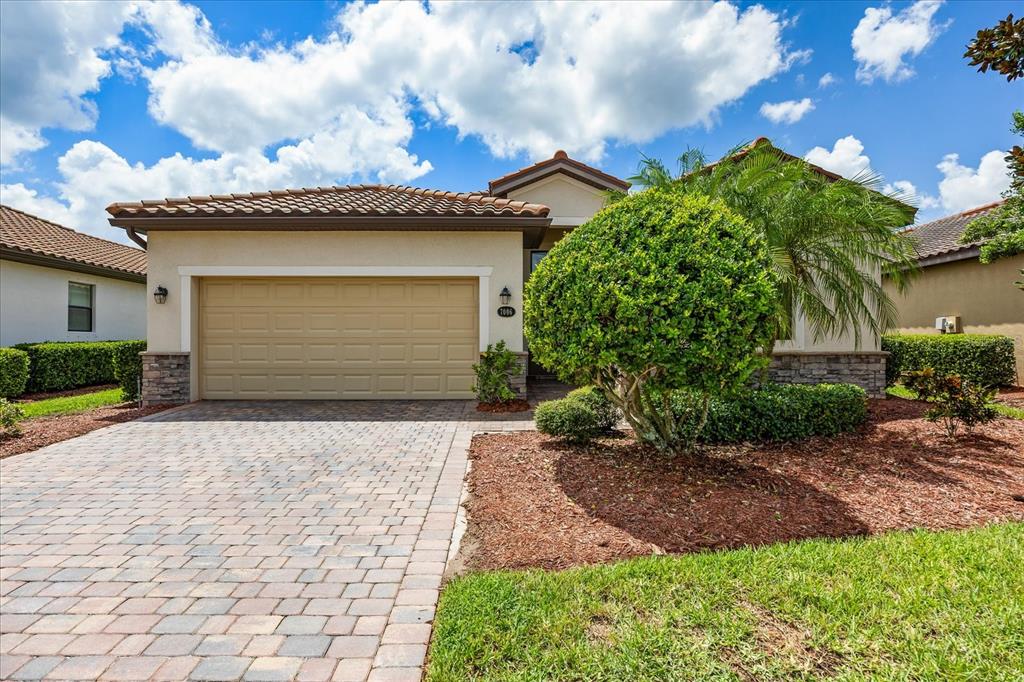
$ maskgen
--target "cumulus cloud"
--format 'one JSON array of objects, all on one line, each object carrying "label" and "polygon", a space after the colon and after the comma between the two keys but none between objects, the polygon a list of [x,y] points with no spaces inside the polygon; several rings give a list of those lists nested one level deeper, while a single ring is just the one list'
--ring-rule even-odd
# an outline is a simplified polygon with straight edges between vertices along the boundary
[{"label": "cumulus cloud", "polygon": [[921,210],[924,211],[936,208],[940,206],[940,202],[936,197],[920,191],[913,183],[907,180],[899,180],[884,186],[882,191],[887,194],[895,196],[901,200],[916,206]]},{"label": "cumulus cloud", "polygon": [[0,185],[0,202],[26,212],[68,227],[75,227],[74,223],[75,217],[66,205],[54,199],[40,195],[36,190],[28,187],[21,183]]},{"label": "cumulus cloud", "polygon": [[983,155],[976,169],[960,164],[959,155],[955,153],[946,154],[937,167],[944,177],[939,183],[939,197],[942,207],[950,213],[963,211],[998,200],[1000,196],[1010,185],[1010,175],[1005,159],[1006,151],[993,150]]},{"label": "cumulus cloud", "polygon": [[838,80],[831,72],[827,72],[819,78],[818,85],[819,88],[825,88],[835,84]]},{"label": "cumulus cloud", "polygon": [[817,146],[808,151],[804,157],[809,162],[848,178],[853,178],[862,173],[870,171],[870,158],[863,154],[864,146],[861,141],[851,134],[836,141],[831,150]]},{"label": "cumulus cloud", "polygon": [[920,0],[900,12],[894,13],[891,7],[867,8],[863,17],[853,31],[851,43],[858,66],[856,76],[859,81],[870,83],[879,78],[889,82],[897,82],[913,76],[914,70],[904,59],[920,54],[947,26],[933,22],[934,16],[942,4],[942,0]]},{"label": "cumulus cloud", "polygon": [[[61,156],[55,194],[76,226],[89,230],[103,220],[102,207],[113,200],[341,182],[364,177],[386,182],[409,182],[429,171],[432,164],[407,151],[418,119],[453,127],[460,137],[478,137],[496,157],[546,157],[558,148],[596,162],[611,142],[646,142],[671,129],[698,124],[713,125],[719,108],[742,97],[750,88],[807,58],[808,52],[791,50],[783,43],[784,18],[760,6],[741,8],[729,3],[562,3],[354,3],[342,7],[328,36],[289,43],[256,43],[238,47],[221,43],[199,9],[179,3],[142,1],[130,4],[76,5],[74,11],[55,4],[8,22],[6,2],[4,26],[31,25],[32,43],[4,44],[3,75],[33,60],[41,43],[84,64],[44,64],[3,102],[3,115],[15,112],[3,135],[24,152],[45,144],[40,131],[51,126],[89,129],[97,113],[87,97],[114,68],[129,70],[149,87],[149,115],[215,156],[201,159],[179,154],[142,166],[97,141],[82,140]],[[138,28],[149,40],[119,42],[125,24]],[[60,116],[25,101],[68,104]],[[74,40],[63,36],[77,22],[83,38]],[[58,77],[70,65],[85,75]],[[54,86],[31,88],[31,82],[55,80]],[[71,12],[93,13],[80,23]],[[20,196],[25,202],[42,200],[38,195]]]},{"label": "cumulus cloud", "polygon": [[791,124],[795,123],[802,119],[808,112],[814,109],[814,104],[810,98],[803,98],[801,101],[791,100],[775,103],[764,102],[760,109],[761,115],[776,124],[780,123]]}]

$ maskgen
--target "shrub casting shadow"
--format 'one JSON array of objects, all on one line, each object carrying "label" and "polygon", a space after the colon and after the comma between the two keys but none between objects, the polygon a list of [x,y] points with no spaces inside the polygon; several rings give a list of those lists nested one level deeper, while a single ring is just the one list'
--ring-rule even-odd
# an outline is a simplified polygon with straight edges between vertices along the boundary
[{"label": "shrub casting shadow", "polygon": [[556,457],[556,478],[565,494],[591,515],[670,552],[690,552],[705,549],[726,549],[811,538],[865,535],[870,531],[841,500],[796,478],[786,476],[761,466],[713,457],[679,457],[668,459],[632,442],[607,443],[592,448],[572,448],[552,442],[546,445]]}]

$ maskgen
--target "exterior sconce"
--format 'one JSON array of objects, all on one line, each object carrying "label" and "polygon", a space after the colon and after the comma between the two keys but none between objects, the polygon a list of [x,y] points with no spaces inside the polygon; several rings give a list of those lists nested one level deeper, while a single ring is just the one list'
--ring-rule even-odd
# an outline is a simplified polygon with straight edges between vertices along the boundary
[{"label": "exterior sconce", "polygon": [[168,291],[164,286],[157,286],[153,293],[156,304],[163,304],[166,302]]},{"label": "exterior sconce", "polygon": [[511,302],[512,295],[510,291],[506,285],[501,291],[499,295],[502,305],[507,305]]},{"label": "exterior sconce", "polygon": [[502,304],[497,310],[498,316],[505,318],[515,316],[515,308],[508,305],[512,299],[512,295],[508,287],[506,285],[499,294],[499,298]]}]

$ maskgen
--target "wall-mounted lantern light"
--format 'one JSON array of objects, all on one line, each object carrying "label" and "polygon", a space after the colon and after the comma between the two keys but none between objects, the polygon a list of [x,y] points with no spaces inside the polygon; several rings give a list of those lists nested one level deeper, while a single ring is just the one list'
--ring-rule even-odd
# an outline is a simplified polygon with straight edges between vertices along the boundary
[{"label": "wall-mounted lantern light", "polygon": [[157,286],[153,293],[156,304],[163,304],[166,302],[168,291],[164,286]]},{"label": "wall-mounted lantern light", "polygon": [[499,295],[500,300],[503,305],[507,305],[511,302],[512,295],[508,287],[504,286]]}]

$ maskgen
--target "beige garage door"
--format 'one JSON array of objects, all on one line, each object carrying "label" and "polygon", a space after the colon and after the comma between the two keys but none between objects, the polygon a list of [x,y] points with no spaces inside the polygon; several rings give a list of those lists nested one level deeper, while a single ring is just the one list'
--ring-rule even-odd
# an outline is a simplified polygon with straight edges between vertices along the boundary
[{"label": "beige garage door", "polygon": [[200,281],[200,310],[199,377],[202,399],[303,399],[472,398],[473,366],[478,357],[478,296],[476,279],[380,278],[207,278]]}]

